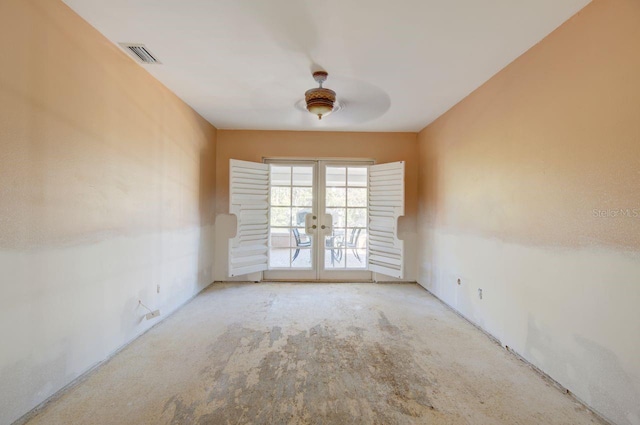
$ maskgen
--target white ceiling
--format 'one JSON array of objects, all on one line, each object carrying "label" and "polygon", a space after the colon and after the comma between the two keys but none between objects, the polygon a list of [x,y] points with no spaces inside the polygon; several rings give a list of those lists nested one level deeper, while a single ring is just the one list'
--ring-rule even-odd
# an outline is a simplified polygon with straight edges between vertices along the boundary
[{"label": "white ceiling", "polygon": [[[70,7],[113,42],[142,42],[162,61],[162,65],[145,65],[146,69],[219,129],[327,130],[358,131],[419,131],[544,37],[587,4],[589,0],[329,0],[323,2],[306,0],[64,0]],[[320,121],[295,105],[303,99],[305,90],[317,86],[310,75],[314,69],[325,69],[330,75],[324,86],[335,90],[344,108]]]}]

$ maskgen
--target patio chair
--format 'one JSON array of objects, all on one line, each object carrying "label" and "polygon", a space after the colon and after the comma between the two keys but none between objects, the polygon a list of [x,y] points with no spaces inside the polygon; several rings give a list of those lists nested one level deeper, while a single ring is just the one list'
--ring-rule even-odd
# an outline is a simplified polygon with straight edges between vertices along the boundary
[{"label": "patio chair", "polygon": [[300,234],[298,229],[297,228],[293,228],[292,230],[296,243],[297,248],[292,260],[293,262],[296,259],[300,252],[300,247],[310,247],[311,245],[311,240],[306,234],[305,236],[306,240],[303,241]]},{"label": "patio chair", "polygon": [[358,242],[362,229],[358,228],[354,228],[351,232],[349,239],[347,242],[347,248],[351,248],[352,251],[355,256],[359,262],[362,262],[359,256],[358,251]]}]

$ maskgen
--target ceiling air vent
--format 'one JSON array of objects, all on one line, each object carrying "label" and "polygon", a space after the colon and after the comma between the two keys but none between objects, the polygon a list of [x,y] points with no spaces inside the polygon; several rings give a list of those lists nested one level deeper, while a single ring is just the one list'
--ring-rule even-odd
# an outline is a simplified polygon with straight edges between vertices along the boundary
[{"label": "ceiling air vent", "polygon": [[142,44],[120,43],[120,46],[124,48],[127,51],[138,61],[145,64],[160,64],[161,62]]}]

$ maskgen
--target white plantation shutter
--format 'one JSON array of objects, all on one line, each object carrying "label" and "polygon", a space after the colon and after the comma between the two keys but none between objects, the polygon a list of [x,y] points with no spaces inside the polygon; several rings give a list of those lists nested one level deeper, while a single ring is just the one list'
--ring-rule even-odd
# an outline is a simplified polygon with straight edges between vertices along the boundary
[{"label": "white plantation shutter", "polygon": [[403,278],[404,264],[403,260],[404,242],[397,238],[397,230],[398,217],[404,215],[404,161],[392,163],[369,166],[369,194],[368,198],[369,214],[369,253],[368,264],[369,270],[397,278]]},{"label": "white plantation shutter", "polygon": [[268,266],[269,203],[269,165],[230,159],[230,203],[229,212],[237,216],[237,232],[236,237],[229,240],[229,277],[267,270]]}]

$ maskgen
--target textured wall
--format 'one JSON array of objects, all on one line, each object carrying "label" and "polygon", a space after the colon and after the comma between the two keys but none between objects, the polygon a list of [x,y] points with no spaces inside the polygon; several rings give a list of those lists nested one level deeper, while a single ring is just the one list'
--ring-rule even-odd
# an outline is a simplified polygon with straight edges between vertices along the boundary
[{"label": "textured wall", "polygon": [[0,320],[0,425],[13,421],[154,323],[140,320],[145,312],[137,304],[139,299],[165,315],[212,281],[216,130],[111,43],[59,1],[35,0],[2,0],[0,8]]},{"label": "textured wall", "polygon": [[[266,157],[313,158],[360,158],[373,159],[380,163],[399,161],[406,161],[405,194],[405,216],[399,220],[399,237],[405,240],[405,250],[407,254],[405,261],[405,280],[415,280],[415,255],[417,200],[417,179],[418,171],[417,148],[417,135],[413,133],[374,133],[328,132],[264,131],[247,131],[219,130],[218,135],[216,177],[217,215],[228,214],[229,170],[229,159],[236,159],[260,162]],[[226,279],[226,253],[222,248],[226,246],[228,234],[221,230],[216,236],[217,244],[216,279]],[[226,224],[225,216],[220,217]]]},{"label": "textured wall", "polygon": [[[596,0],[419,134],[420,166],[419,187],[420,283],[524,356],[605,416],[620,424],[640,424],[640,184],[640,2],[633,0]],[[478,297],[477,289],[483,288],[483,300]]]}]

